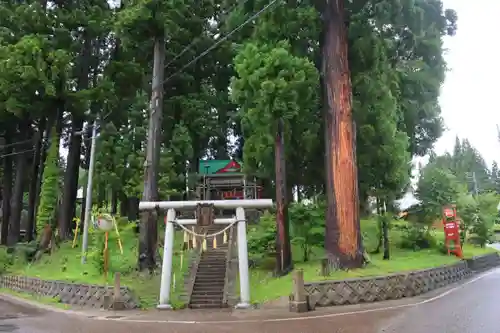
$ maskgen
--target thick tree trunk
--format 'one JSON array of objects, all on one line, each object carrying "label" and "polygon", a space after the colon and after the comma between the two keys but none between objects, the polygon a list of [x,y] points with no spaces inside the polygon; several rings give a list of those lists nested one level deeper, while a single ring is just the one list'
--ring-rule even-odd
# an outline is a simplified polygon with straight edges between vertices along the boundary
[{"label": "thick tree trunk", "polygon": [[72,130],[67,159],[67,163],[65,173],[63,191],[62,201],[59,220],[58,222],[59,228],[59,237],[63,240],[71,239],[71,226],[73,218],[75,215],[75,207],[78,183],[78,177],[80,161],[80,151],[82,138],[80,134],[74,134],[81,131],[83,126],[83,118],[74,117],[77,119],[73,119]]},{"label": "thick tree trunk", "polygon": [[7,245],[8,233],[9,222],[11,211],[11,207],[10,202],[12,194],[12,162],[11,133],[7,132],[3,141],[4,147],[2,151],[3,157],[3,171],[2,194],[2,222],[0,234],[1,234],[0,243],[2,245]]},{"label": "thick tree trunk", "polygon": [[138,197],[128,197],[127,200],[127,206],[126,204],[127,210],[127,216],[129,221],[137,221],[139,218],[139,212],[138,208],[140,200]]},{"label": "thick tree trunk", "polygon": [[[10,247],[14,245],[20,240],[21,217],[23,206],[23,199],[24,187],[26,179],[27,158],[26,153],[27,148],[32,145],[18,145],[16,151],[16,163],[15,165],[16,173],[11,201],[11,211],[9,221],[9,227],[7,243]],[[28,137],[29,123],[25,120],[19,125],[20,139],[24,141]]]},{"label": "thick tree trunk", "polygon": [[32,166],[30,183],[29,187],[28,210],[28,214],[26,232],[27,241],[29,242],[33,240],[34,236],[36,208],[37,198],[39,194],[38,189],[39,191],[39,173],[42,151],[43,133],[45,129],[45,118],[42,118],[38,127],[38,131],[35,135],[35,148]]},{"label": "thick tree trunk", "polygon": [[122,192],[120,192],[119,195],[119,212],[121,217],[123,217],[127,216],[128,212],[127,198],[125,194]]},{"label": "thick tree trunk", "polygon": [[[157,36],[154,42],[154,62],[153,71],[152,94],[150,108],[147,149],[146,160],[144,174],[144,188],[142,196],[142,200],[147,201],[154,201],[158,200],[158,172],[161,141],[162,108],[163,102],[163,81],[165,50],[165,41],[163,37]],[[156,267],[156,254],[158,226],[158,217],[155,211],[146,211],[141,214],[139,229],[139,244],[138,267],[141,271],[149,270],[151,273]]]},{"label": "thick tree trunk", "polygon": [[276,250],[277,258],[276,268],[278,274],[281,275],[287,274],[293,268],[290,243],[289,232],[288,206],[287,193],[288,189],[286,181],[286,171],[284,145],[284,125],[281,118],[278,122],[277,130],[275,140],[275,169],[276,191],[276,217],[277,229]]},{"label": "thick tree trunk", "polygon": [[35,205],[35,215],[33,229],[33,235],[34,239],[37,239],[36,214],[37,214],[40,201],[40,196],[43,178],[45,162],[47,157],[48,149],[48,145],[50,133],[50,130],[47,130],[44,140],[43,140],[41,153],[40,164],[39,172],[37,182],[37,186],[36,193],[37,193]]},{"label": "thick tree trunk", "polygon": [[[59,237],[63,240],[71,239],[71,228],[73,219],[75,215],[76,202],[76,198],[78,187],[78,177],[79,173],[82,136],[81,132],[83,128],[84,118],[81,114],[82,110],[73,110],[72,128],[64,180],[63,195],[61,209],[61,214],[59,220]],[[89,76],[91,64],[92,47],[91,38],[88,31],[84,29],[83,34],[84,41],[80,55],[80,61],[79,71],[77,79],[77,86],[79,91],[85,90],[89,88]]]},{"label": "thick tree trunk", "polygon": [[113,215],[117,214],[118,208],[118,191],[114,190],[112,190],[111,197],[111,214],[113,214]]},{"label": "thick tree trunk", "polygon": [[360,228],[357,171],[355,151],[355,128],[352,115],[352,95],[349,69],[348,64],[348,51],[347,28],[345,20],[344,0],[331,0],[326,2],[323,9],[324,27],[322,45],[322,72],[325,115],[326,176],[327,182],[326,186],[327,198],[326,231],[325,247],[330,264],[336,268],[350,268],[361,267],[364,260]]}]

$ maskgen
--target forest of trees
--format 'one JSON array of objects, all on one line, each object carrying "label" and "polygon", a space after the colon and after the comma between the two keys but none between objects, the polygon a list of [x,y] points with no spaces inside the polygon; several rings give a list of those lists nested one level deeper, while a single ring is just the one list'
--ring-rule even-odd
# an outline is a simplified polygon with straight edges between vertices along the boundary
[{"label": "forest of trees", "polygon": [[[183,198],[186,186],[193,188],[192,176],[200,159],[235,157],[244,161],[245,172],[260,177],[264,187],[264,197],[274,198],[274,146],[277,121],[283,123],[288,198],[305,198],[324,193],[327,185],[337,193],[341,184],[348,183],[351,198],[331,199],[359,200],[361,211],[367,211],[368,197],[377,197],[380,205],[393,202],[410,186],[411,158],[428,154],[444,129],[437,98],[447,70],[443,55],[443,38],[456,32],[457,15],[453,10],[444,8],[441,0],[359,0],[339,1],[286,0],[198,1],[123,0],[118,4],[103,0],[9,0],[0,3],[0,142],[2,210],[2,244],[14,245],[21,240],[21,217],[24,206],[27,211],[25,228],[27,241],[39,238],[44,228],[57,229],[60,240],[70,239],[75,215],[77,190],[86,184],[93,121],[97,119],[99,133],[94,181],[95,203],[132,220],[138,220],[137,204],[143,192],[145,159],[151,89],[154,45],[165,50],[159,141],[158,197],[165,200]],[[349,140],[356,142],[356,154],[339,166],[332,165],[332,154],[341,151]],[[337,244],[346,241],[339,235],[339,212],[332,211],[327,214],[327,237],[337,237]],[[468,166],[453,165],[457,177],[467,177]],[[486,176],[478,169],[476,173],[481,191],[492,185],[482,184]],[[152,242],[152,238],[141,228],[140,242]],[[468,153],[468,144],[465,140],[456,148]],[[447,156],[437,158],[442,163],[455,163]],[[469,158],[479,165],[483,162],[472,153]],[[63,157],[59,151],[60,142],[67,152]]]}]

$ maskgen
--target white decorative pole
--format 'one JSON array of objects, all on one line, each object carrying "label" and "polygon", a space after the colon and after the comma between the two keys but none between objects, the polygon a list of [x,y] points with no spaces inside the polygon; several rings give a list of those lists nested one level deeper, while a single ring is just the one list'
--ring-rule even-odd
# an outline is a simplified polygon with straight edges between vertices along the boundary
[{"label": "white decorative pole", "polygon": [[170,293],[172,278],[172,260],[173,256],[174,236],[174,223],[176,216],[175,209],[168,209],[165,224],[165,232],[164,247],[162,269],[160,295],[159,303],[157,309],[169,310],[173,308],[170,304]]},{"label": "white decorative pole", "polygon": [[236,218],[238,226],[237,229],[237,238],[238,253],[239,269],[240,291],[240,302],[236,306],[237,309],[246,309],[251,307],[250,300],[250,286],[249,277],[248,254],[247,244],[246,229],[245,213],[244,208],[238,207],[236,210]]}]

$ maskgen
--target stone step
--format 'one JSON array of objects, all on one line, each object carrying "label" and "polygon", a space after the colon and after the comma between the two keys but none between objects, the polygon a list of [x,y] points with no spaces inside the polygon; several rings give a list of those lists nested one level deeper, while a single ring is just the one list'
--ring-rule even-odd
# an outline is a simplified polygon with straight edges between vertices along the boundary
[{"label": "stone step", "polygon": [[221,260],[225,261],[225,259],[227,256],[227,254],[213,254],[215,255],[209,255],[203,256],[199,259],[202,261],[209,260]]},{"label": "stone step", "polygon": [[217,252],[204,252],[201,256],[201,258],[212,257],[216,257],[225,256],[227,255],[227,251],[218,251],[217,249]]},{"label": "stone step", "polygon": [[[203,252],[199,262],[189,305],[190,308],[208,308],[220,308],[225,307],[222,303],[226,271],[226,267],[228,248],[228,244],[222,244],[223,235],[217,235],[217,248],[213,248],[213,244],[212,239],[207,239],[207,251]],[[220,230],[224,227],[214,225],[203,230],[208,234],[212,234]]]},{"label": "stone step", "polygon": [[198,266],[197,276],[200,275],[204,275],[202,274],[207,273],[211,275],[218,274],[226,275],[225,274],[225,267],[208,267],[201,269]]},{"label": "stone step", "polygon": [[228,305],[223,305],[222,302],[219,304],[189,304],[189,308],[194,309],[214,309],[226,307]]},{"label": "stone step", "polygon": [[225,270],[226,268],[226,264],[224,263],[216,263],[218,264],[213,263],[207,264],[209,263],[199,263],[198,267],[198,271],[203,270],[217,269],[221,270]]},{"label": "stone step", "polygon": [[218,276],[222,275],[222,276],[226,275],[226,271],[225,267],[216,267],[204,268],[202,271],[198,266],[198,271],[196,275],[197,276],[209,275],[212,276]]},{"label": "stone step", "polygon": [[218,285],[222,283],[223,285],[224,281],[224,277],[222,276],[220,277],[214,278],[202,277],[198,277],[194,282],[195,286],[197,284],[208,284],[212,283],[214,285]]},{"label": "stone step", "polygon": [[190,302],[190,304],[201,303],[222,303],[223,296],[221,292],[219,295],[202,295],[204,294],[198,295],[192,295]]},{"label": "stone step", "polygon": [[192,294],[192,300],[193,298],[202,297],[208,297],[216,299],[222,297],[222,293],[220,289],[212,290],[201,290],[195,289]]},{"label": "stone step", "polygon": [[200,264],[211,264],[209,263],[216,264],[225,264],[226,262],[226,256],[222,256],[220,257],[209,257],[203,258],[200,260]]},{"label": "stone step", "polygon": [[224,256],[225,257],[215,258],[204,258],[200,260],[199,265],[225,265],[226,263],[226,257]]},{"label": "stone step", "polygon": [[198,273],[195,278],[196,278],[195,281],[198,278],[203,278],[207,279],[211,278],[213,279],[224,278],[225,276],[225,272],[224,270],[216,271],[208,271],[206,270],[202,272],[198,272]]},{"label": "stone step", "polygon": [[225,274],[220,274],[218,275],[198,275],[195,279],[195,284],[198,283],[206,283],[210,282],[217,283],[223,283],[225,278]]},{"label": "stone step", "polygon": [[198,272],[201,273],[207,271],[224,271],[226,270],[226,266],[224,265],[198,265]]},{"label": "stone step", "polygon": [[193,286],[193,290],[203,288],[216,288],[220,291],[223,289],[224,285],[224,280],[220,279],[222,280],[217,281],[209,282],[209,280],[203,281],[199,281]]},{"label": "stone step", "polygon": [[193,288],[204,286],[213,286],[222,287],[224,286],[225,278],[223,277],[198,277],[195,281]]},{"label": "stone step", "polygon": [[219,286],[223,287],[224,285],[224,281],[225,281],[224,277],[212,278],[208,278],[202,277],[196,279],[193,288],[195,288],[198,286]]}]

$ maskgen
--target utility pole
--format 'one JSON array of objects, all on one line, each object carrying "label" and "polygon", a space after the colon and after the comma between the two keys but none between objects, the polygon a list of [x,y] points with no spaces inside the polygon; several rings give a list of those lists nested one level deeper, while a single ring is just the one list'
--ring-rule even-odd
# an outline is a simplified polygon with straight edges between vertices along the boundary
[{"label": "utility pole", "polygon": [[476,174],[475,172],[472,172],[472,176],[474,188],[475,195],[477,196],[479,193],[478,185],[477,181]]},{"label": "utility pole", "polygon": [[466,172],[466,178],[468,179],[472,178],[473,192],[473,193],[476,197],[479,193],[479,188],[477,180],[476,174],[473,170],[472,172]]},{"label": "utility pole", "polygon": [[[165,39],[163,34],[155,36],[154,43],[153,75],[152,80],[152,93],[150,107],[147,143],[146,158],[144,166],[144,187],[142,197],[142,201],[158,201],[158,173],[161,138],[161,130],[163,106],[163,91],[164,71],[165,49]],[[139,228],[139,245],[138,266],[140,271],[147,270],[152,271],[156,265],[157,227],[157,213],[154,211],[147,211],[141,213]]]},{"label": "utility pole", "polygon": [[90,222],[90,218],[92,207],[92,189],[93,175],[95,163],[96,144],[97,128],[97,120],[94,120],[92,133],[90,159],[89,164],[87,186],[86,191],[85,214],[84,219],[82,249],[82,257],[81,261],[83,265],[86,263],[88,248],[88,235]]}]

